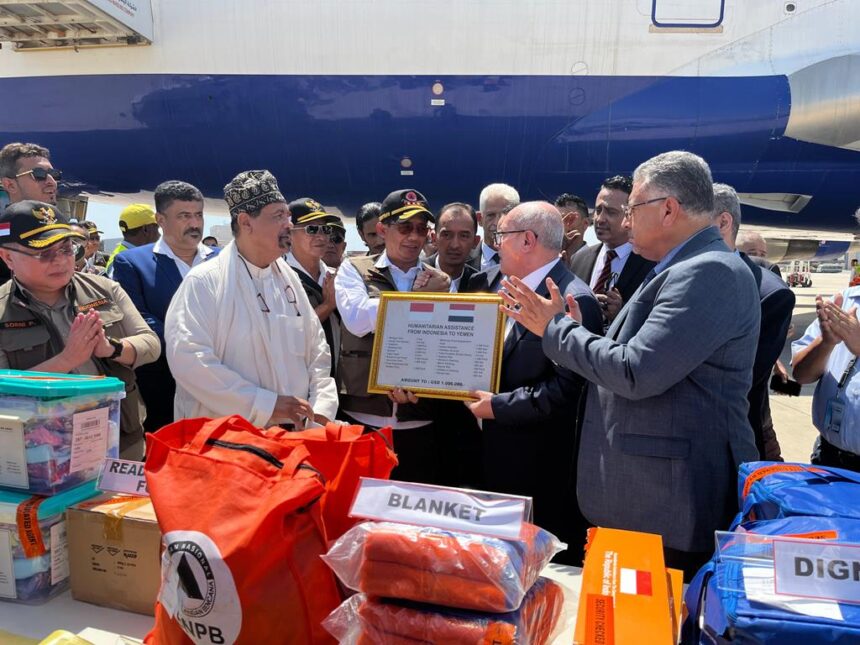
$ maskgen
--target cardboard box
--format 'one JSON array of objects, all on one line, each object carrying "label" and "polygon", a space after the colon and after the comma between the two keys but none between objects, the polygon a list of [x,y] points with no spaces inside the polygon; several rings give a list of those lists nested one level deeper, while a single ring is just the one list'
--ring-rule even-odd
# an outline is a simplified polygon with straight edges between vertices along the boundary
[{"label": "cardboard box", "polygon": [[582,583],[574,643],[578,645],[631,645],[645,642],[656,645],[672,645],[678,641],[682,606],[683,573],[664,566],[662,539],[659,535],[603,528],[590,529],[582,577]]},{"label": "cardboard box", "polygon": [[160,563],[161,533],[149,499],[117,495],[105,495],[69,508],[67,512],[67,525],[72,596],[76,599],[102,606],[153,615],[160,582]]}]

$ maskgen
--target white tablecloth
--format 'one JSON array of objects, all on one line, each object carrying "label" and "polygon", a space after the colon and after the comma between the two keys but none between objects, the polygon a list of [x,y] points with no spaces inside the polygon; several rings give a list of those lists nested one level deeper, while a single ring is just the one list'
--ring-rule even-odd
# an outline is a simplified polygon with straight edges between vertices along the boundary
[{"label": "white tablecloth", "polygon": [[[90,627],[85,636],[101,645],[115,645],[117,641],[111,634],[120,634],[140,639],[150,630],[154,619],[148,616],[105,608],[73,600],[68,591],[41,605],[28,605],[0,602],[0,629],[25,637],[41,639],[58,629],[63,629],[73,633],[79,633]],[[550,564],[542,574],[561,583],[570,591],[569,600],[572,611],[576,612],[581,582],[581,568]],[[567,645],[572,643],[575,618],[567,630],[555,642]]]}]

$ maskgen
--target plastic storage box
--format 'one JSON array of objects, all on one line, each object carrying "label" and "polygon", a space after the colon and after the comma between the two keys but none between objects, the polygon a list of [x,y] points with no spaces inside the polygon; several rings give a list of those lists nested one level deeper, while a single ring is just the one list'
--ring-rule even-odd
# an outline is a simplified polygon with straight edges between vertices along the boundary
[{"label": "plastic storage box", "polygon": [[0,600],[36,604],[43,602],[66,589],[69,581],[69,558],[66,531],[65,512],[67,507],[99,495],[95,482],[91,481],[55,496],[46,498],[33,497],[23,493],[0,491]]},{"label": "plastic storage box", "polygon": [[125,394],[123,381],[115,378],[7,370],[0,370],[0,488],[43,495],[52,495],[97,478],[105,457],[119,457],[120,403]]}]

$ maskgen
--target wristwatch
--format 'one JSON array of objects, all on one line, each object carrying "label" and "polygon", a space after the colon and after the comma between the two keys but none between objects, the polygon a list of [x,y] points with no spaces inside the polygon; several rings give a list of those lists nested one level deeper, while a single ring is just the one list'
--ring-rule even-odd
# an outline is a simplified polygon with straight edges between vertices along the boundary
[{"label": "wristwatch", "polygon": [[113,353],[106,358],[111,359],[115,359],[119,357],[122,353],[124,347],[122,341],[118,339],[111,337],[107,337],[108,342],[114,349]]}]

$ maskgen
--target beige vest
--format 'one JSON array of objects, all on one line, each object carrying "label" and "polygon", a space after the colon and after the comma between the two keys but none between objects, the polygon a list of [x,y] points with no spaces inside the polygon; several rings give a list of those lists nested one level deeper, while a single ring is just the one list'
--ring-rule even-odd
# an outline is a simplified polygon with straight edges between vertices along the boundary
[{"label": "beige vest", "polygon": [[[30,309],[28,302],[14,284],[11,280],[0,287],[0,344],[5,352],[11,369],[28,370],[60,353],[65,345],[64,340],[50,322],[41,318],[34,310]],[[71,299],[75,312],[84,313],[94,308],[100,314],[107,336],[124,337],[120,329],[124,314],[114,301],[110,290],[104,287],[105,278],[75,272],[72,281]],[[121,451],[127,445],[132,445],[143,437],[143,420],[145,416],[145,409],[136,385],[135,374],[131,368],[110,360],[92,357],[101,374],[118,378],[125,383],[126,396],[121,403]]]},{"label": "beige vest", "polygon": [[[370,368],[374,337],[373,332],[361,337],[353,335],[344,325],[342,327],[340,360],[338,366],[338,379],[340,383],[340,410],[350,411],[387,417],[392,415],[392,404],[386,395],[369,394],[367,390],[370,374]],[[364,281],[370,298],[378,298],[382,291],[398,291],[387,267],[381,269],[374,266],[381,255],[357,256],[349,259]],[[399,421],[432,420],[431,408],[426,399],[421,399],[418,404],[398,404],[397,418]]]}]

